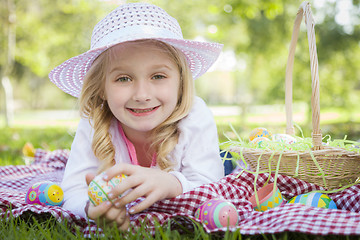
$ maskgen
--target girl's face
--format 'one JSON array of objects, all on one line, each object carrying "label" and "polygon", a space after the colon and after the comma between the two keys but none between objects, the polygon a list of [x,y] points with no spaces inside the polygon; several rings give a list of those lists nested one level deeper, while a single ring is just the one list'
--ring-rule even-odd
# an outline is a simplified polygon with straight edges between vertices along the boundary
[{"label": "girl's face", "polygon": [[156,127],[164,121],[171,115],[175,108],[178,100],[178,93],[180,85],[180,73],[177,65],[163,49],[152,43],[133,43],[130,42],[115,46],[111,49],[110,56],[110,63],[106,74],[105,87],[105,98],[114,116],[118,119],[122,126],[126,135],[131,139],[131,136],[142,136]]}]

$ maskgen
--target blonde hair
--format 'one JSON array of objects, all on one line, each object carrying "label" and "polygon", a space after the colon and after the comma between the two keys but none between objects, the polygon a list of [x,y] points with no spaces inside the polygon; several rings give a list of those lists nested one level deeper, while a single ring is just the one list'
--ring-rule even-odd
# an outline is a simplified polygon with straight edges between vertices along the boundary
[{"label": "blonde hair", "polygon": [[[102,163],[99,169],[100,173],[115,164],[115,150],[111,140],[111,136],[109,130],[112,120],[114,117],[107,103],[104,99],[104,88],[107,66],[111,57],[111,47],[99,56],[94,62],[85,77],[84,82],[79,100],[80,104],[80,112],[83,117],[87,117],[94,130],[94,134],[92,142],[92,149],[95,155]],[[172,114],[161,124],[152,130],[150,137],[151,139],[150,152],[156,152],[156,161],[160,169],[167,171],[171,170],[175,163],[168,159],[168,156],[175,147],[178,142],[179,134],[177,123],[190,112],[193,102],[195,93],[192,75],[185,56],[181,51],[166,43],[160,41],[148,39],[150,40],[139,40],[133,42],[140,43],[152,43],[165,51],[178,66],[180,77],[180,85],[178,95],[178,102]]]}]

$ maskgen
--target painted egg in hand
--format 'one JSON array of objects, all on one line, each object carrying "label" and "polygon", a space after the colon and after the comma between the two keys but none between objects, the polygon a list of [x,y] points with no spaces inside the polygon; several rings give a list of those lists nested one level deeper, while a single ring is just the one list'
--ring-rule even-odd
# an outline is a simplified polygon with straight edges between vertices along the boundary
[{"label": "painted egg in hand", "polygon": [[316,192],[312,192],[314,193],[309,193],[296,196],[289,200],[288,203],[298,203],[302,204],[306,206],[316,207],[328,209],[337,209],[337,207],[334,201],[329,197],[325,194]]},{"label": "painted egg in hand", "polygon": [[256,128],[251,131],[249,135],[249,140],[252,141],[256,138],[260,137],[264,137],[270,139],[271,139],[271,135],[269,131],[265,128],[259,127],[261,128]]},{"label": "painted egg in hand", "polygon": [[229,226],[232,227],[237,225],[239,216],[237,211],[234,205],[228,201],[220,199],[211,199],[200,206],[195,213],[195,217],[205,224],[207,228],[211,230],[216,228],[220,228]]},{"label": "painted egg in hand", "polygon": [[40,205],[45,206],[47,205],[52,206],[61,206],[63,203],[64,195],[63,191],[60,186],[56,184],[53,182],[40,182],[32,185],[28,190],[25,198],[25,202],[28,204]]},{"label": "painted egg in hand", "polygon": [[95,177],[90,183],[88,189],[88,194],[90,202],[94,204],[96,206],[108,200],[108,195],[114,187],[118,186],[127,176],[124,174],[119,175],[112,178],[111,180],[107,181],[103,180],[104,173],[101,173],[101,174]]}]

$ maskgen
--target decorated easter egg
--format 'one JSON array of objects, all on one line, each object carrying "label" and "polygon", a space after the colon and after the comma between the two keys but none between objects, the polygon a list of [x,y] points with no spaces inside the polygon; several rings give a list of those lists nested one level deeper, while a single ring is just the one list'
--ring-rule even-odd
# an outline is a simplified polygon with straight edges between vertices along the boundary
[{"label": "decorated easter egg", "polygon": [[289,200],[288,203],[299,203],[307,206],[323,208],[328,209],[337,209],[337,207],[334,201],[329,197],[326,194],[315,192],[311,193],[309,193],[296,196]]},{"label": "decorated easter egg", "polygon": [[269,131],[265,128],[259,127],[261,128],[256,128],[251,131],[249,135],[249,140],[252,141],[256,138],[260,137],[264,137],[270,139],[271,139],[271,135]]},{"label": "decorated easter egg", "polygon": [[64,195],[63,191],[60,186],[52,182],[40,182],[32,185],[28,190],[25,198],[25,202],[28,204],[40,205],[44,206],[48,205],[53,206],[61,206],[63,203]]},{"label": "decorated easter egg", "polygon": [[[286,203],[283,198],[281,193],[277,186],[276,185],[274,189],[274,183],[271,183],[261,188],[250,197],[249,200],[251,202],[252,206],[256,211],[263,212],[268,210],[282,205]],[[256,197],[258,198],[258,202],[257,203]]]},{"label": "decorated easter egg", "polygon": [[207,228],[211,230],[216,228],[220,228],[229,226],[231,227],[237,225],[239,216],[236,209],[234,205],[228,201],[221,199],[211,199],[200,206],[195,213],[195,217],[205,224]]},{"label": "decorated easter egg", "polygon": [[273,134],[272,136],[272,140],[276,142],[281,142],[287,144],[291,144],[296,143],[296,139],[292,136],[287,134]]},{"label": "decorated easter egg", "polygon": [[270,139],[266,137],[258,137],[256,138],[255,138],[250,142],[255,145],[261,146],[262,142],[270,141]]},{"label": "decorated easter egg", "polygon": [[114,177],[108,181],[103,180],[104,173],[101,173],[101,174],[95,177],[90,183],[88,189],[88,194],[90,202],[91,202],[96,206],[109,199],[108,195],[114,187],[118,186],[127,176],[124,174],[119,175]]}]

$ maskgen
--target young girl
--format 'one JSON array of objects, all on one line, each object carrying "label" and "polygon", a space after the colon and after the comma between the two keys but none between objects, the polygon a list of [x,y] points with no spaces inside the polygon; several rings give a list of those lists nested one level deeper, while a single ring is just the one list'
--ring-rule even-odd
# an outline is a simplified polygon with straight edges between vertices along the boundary
[{"label": "young girl", "polygon": [[[195,97],[193,80],[205,73],[217,58],[222,48],[221,44],[184,40],[177,21],[160,8],[151,4],[134,3],[122,5],[109,14],[95,26],[91,41],[91,50],[68,60],[51,71],[49,78],[63,91],[79,98],[81,118],[67,164],[62,184],[65,202],[63,207],[79,215],[93,219],[102,224],[115,222],[120,229],[127,229],[130,222],[129,214],[134,214],[144,210],[159,200],[175,197],[198,186],[218,180],[224,176],[224,169],[220,158],[216,125],[210,111],[199,97]],[[88,184],[95,175],[105,171],[104,180],[108,180],[116,175],[123,174],[129,175],[122,183],[109,194],[110,200],[97,206],[89,204],[87,193]],[[143,196],[143,201],[127,211],[125,205]],[[127,191],[123,197],[117,197]]]}]

